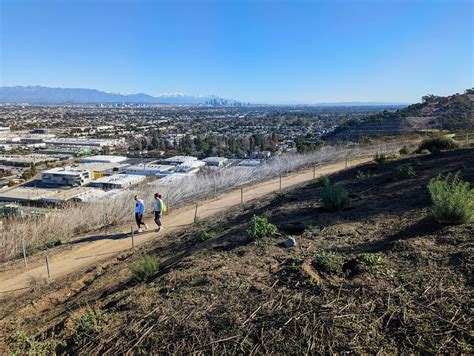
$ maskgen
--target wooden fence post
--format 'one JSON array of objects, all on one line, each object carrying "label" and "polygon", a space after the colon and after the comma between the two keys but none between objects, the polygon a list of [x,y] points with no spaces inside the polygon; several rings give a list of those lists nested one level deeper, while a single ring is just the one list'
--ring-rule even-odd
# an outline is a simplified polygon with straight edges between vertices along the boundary
[{"label": "wooden fence post", "polygon": [[313,181],[315,179],[316,173],[316,166],[313,166]]},{"label": "wooden fence post", "polygon": [[241,195],[240,193],[241,199],[241,206],[243,203],[243,187],[241,187],[240,191]]},{"label": "wooden fence post", "polygon": [[22,248],[24,260],[25,267],[26,269],[27,265],[26,250],[24,241],[22,238]]},{"label": "wooden fence post", "polygon": [[49,264],[49,260],[47,254],[45,257],[46,265],[47,269],[48,279],[52,277],[51,276]]},{"label": "wooden fence post", "polygon": [[135,249],[134,236],[133,224],[131,227],[131,237],[132,245],[132,249]]},{"label": "wooden fence post", "polygon": [[198,203],[196,203],[195,207],[194,222],[195,224],[197,221],[197,215],[198,207]]},{"label": "wooden fence post", "polygon": [[279,179],[279,189],[281,192],[282,188],[282,175],[280,172]]}]

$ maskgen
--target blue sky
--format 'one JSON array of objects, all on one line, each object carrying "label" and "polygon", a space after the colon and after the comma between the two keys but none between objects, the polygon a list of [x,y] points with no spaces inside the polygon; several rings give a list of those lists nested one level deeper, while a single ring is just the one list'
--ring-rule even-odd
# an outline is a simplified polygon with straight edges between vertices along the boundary
[{"label": "blue sky", "polygon": [[473,86],[473,2],[469,0],[409,0],[247,1],[177,0],[173,1],[107,0],[1,0],[0,85],[39,85],[59,87],[83,87],[118,92],[145,92],[153,95],[165,92],[181,92],[189,94],[212,94],[245,101],[264,103],[307,103],[345,101],[385,101],[416,102],[425,94],[449,95]]}]

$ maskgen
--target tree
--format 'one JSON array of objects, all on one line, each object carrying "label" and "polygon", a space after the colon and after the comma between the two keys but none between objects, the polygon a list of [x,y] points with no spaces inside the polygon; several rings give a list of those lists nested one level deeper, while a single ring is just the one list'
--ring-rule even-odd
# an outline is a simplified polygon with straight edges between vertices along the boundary
[{"label": "tree", "polygon": [[158,138],[158,136],[155,132],[152,138],[151,144],[153,149],[156,150],[160,148],[160,142]]}]

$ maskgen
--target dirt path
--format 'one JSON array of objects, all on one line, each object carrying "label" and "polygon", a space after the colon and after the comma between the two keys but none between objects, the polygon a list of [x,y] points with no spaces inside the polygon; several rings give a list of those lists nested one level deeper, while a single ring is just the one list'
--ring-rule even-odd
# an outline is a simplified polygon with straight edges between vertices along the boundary
[{"label": "dirt path", "polygon": [[[113,235],[106,237],[102,236],[95,238],[89,236],[89,240],[85,237],[85,242],[77,243],[67,250],[52,250],[48,253],[49,257],[49,263],[52,279],[56,279],[86,267],[95,265],[100,261],[131,249],[132,245],[129,226],[116,229]],[[25,268],[20,260],[7,270],[0,273],[0,297],[15,291],[27,291],[33,282],[47,278],[47,272],[44,260],[36,259]],[[195,205],[188,205],[174,210],[163,218],[163,223],[166,228],[162,232],[158,233],[152,231],[135,235],[134,241],[136,247],[150,240],[167,235],[194,222]],[[222,194],[215,198],[202,202],[198,209],[198,217],[202,219],[214,215],[231,207],[239,205],[241,201],[241,193],[240,188]],[[279,190],[279,177],[244,188],[244,198],[245,202],[270,194]],[[313,169],[308,169],[303,171],[290,174],[282,179],[283,189],[313,180]],[[345,162],[321,167],[316,170],[316,176],[333,173],[345,169]],[[348,168],[371,160],[369,157],[348,162]],[[151,228],[155,226],[151,219],[146,221]]]}]

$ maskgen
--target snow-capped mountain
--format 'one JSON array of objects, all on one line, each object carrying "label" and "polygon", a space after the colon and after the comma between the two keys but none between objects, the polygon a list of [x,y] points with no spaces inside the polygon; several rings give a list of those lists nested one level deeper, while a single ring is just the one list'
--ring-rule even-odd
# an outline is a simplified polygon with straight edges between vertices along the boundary
[{"label": "snow-capped mountain", "polygon": [[154,96],[142,93],[131,94],[125,93],[113,93],[92,89],[70,88],[54,88],[39,86],[16,86],[6,87],[0,87],[0,103],[19,103],[42,104],[84,104],[107,103],[136,103],[157,104],[206,105],[239,105],[235,100],[223,99],[213,95],[200,95],[192,96],[181,93],[165,93]]}]

